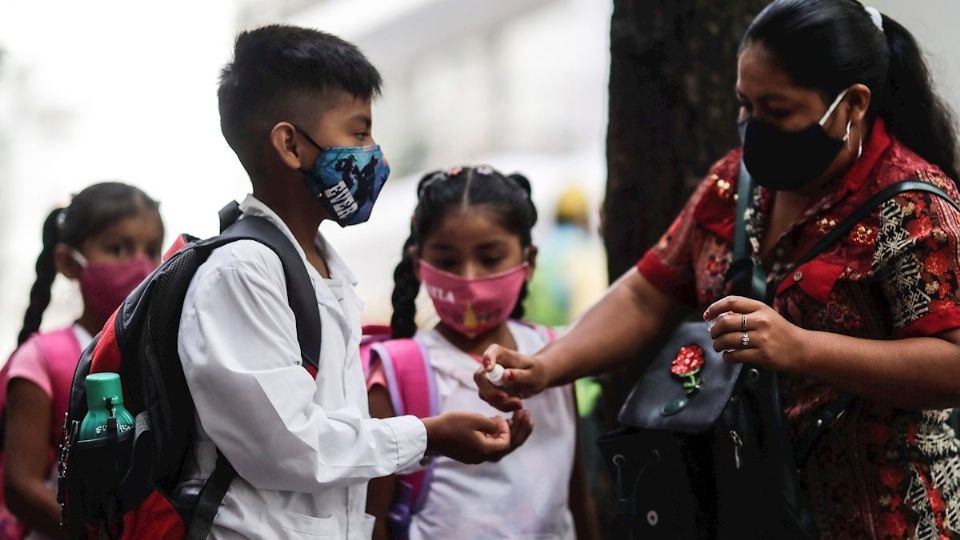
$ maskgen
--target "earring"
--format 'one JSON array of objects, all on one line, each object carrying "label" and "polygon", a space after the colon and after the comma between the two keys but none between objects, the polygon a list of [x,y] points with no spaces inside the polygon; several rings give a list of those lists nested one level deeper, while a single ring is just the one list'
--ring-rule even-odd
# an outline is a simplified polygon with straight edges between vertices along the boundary
[{"label": "earring", "polygon": [[[845,143],[847,143],[849,149],[849,142],[852,124],[852,121],[848,121],[846,128],[846,132],[843,139]],[[860,158],[862,154],[863,140],[862,133],[858,141],[858,147],[856,160]]]}]

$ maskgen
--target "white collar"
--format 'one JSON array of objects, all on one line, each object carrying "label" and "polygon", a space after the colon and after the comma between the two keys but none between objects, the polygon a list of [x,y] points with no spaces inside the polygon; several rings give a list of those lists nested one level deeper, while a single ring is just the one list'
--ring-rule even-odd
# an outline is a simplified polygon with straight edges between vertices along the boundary
[{"label": "white collar", "polygon": [[[305,253],[286,224],[271,208],[251,194],[248,194],[239,206],[242,213],[246,215],[262,217],[273,224],[290,239],[295,248],[302,258],[309,271],[315,271],[312,265],[308,264]],[[316,235],[315,242],[323,254],[331,274],[331,278],[345,280],[355,287],[358,281],[339,255],[325,239],[318,229]]]}]

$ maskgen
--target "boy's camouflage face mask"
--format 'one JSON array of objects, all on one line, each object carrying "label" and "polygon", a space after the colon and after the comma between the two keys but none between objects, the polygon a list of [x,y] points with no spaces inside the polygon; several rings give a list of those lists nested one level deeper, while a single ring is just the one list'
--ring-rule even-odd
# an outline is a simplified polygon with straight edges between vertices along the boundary
[{"label": "boy's camouflage face mask", "polygon": [[342,227],[362,223],[368,220],[376,200],[390,172],[390,167],[378,145],[343,147],[322,147],[300,128],[296,128],[299,133],[321,152],[310,170],[304,170],[306,183],[311,192],[326,204],[330,210],[332,218]]}]

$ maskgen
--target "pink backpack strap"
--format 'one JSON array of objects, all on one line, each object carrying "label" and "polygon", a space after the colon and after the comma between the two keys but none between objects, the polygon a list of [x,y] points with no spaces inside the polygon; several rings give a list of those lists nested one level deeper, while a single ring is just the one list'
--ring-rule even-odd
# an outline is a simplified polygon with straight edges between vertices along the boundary
[{"label": "pink backpack strap", "polygon": [[72,326],[55,331],[38,334],[34,337],[38,346],[46,359],[57,358],[74,355],[78,356],[80,351],[78,342]]},{"label": "pink backpack strap", "polygon": [[[412,415],[421,418],[435,416],[439,409],[435,376],[426,351],[416,339],[408,338],[367,343],[361,346],[361,360],[368,376],[378,361],[382,365],[393,409],[397,416]],[[425,501],[432,475],[432,465],[418,471],[398,477],[404,493],[390,510],[390,520],[404,531],[409,525],[410,517],[421,509]]]},{"label": "pink backpack strap", "polygon": [[[62,358],[71,355],[79,357],[79,344],[71,326],[59,330],[43,333],[35,333],[30,339],[37,347],[39,352],[47,366],[47,372],[51,374],[52,370],[49,364],[51,358]],[[10,359],[16,354],[16,350],[8,356],[7,361],[0,370],[0,381],[5,386],[0,392],[0,411],[4,409],[6,394],[6,385],[9,371],[11,367]]]},{"label": "pink backpack strap", "polygon": [[62,415],[66,412],[73,376],[82,351],[72,325],[59,330],[39,334],[35,336],[37,346],[47,364],[46,368],[50,378],[53,392],[51,400],[51,435],[53,444],[57,445],[61,440],[64,419]]},{"label": "pink backpack strap", "polygon": [[437,415],[437,402],[436,383],[433,372],[425,352],[415,339],[399,339],[376,343],[371,347],[382,363],[396,414],[401,415],[412,415],[422,418]]},{"label": "pink backpack strap", "polygon": [[546,339],[547,343],[554,341],[557,336],[556,330],[552,327],[538,324],[526,321],[518,320],[516,321],[538,332]]},{"label": "pink backpack strap", "polygon": [[554,341],[556,338],[557,334],[554,328],[547,326],[543,326],[542,328],[547,338],[548,343]]}]

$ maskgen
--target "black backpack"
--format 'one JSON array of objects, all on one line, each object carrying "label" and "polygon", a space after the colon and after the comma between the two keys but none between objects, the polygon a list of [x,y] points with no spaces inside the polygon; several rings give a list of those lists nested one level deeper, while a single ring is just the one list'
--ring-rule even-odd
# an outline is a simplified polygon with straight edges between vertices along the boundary
[{"label": "black backpack", "polygon": [[[204,240],[184,237],[185,245],[163,263],[127,297],[82,355],[74,375],[59,458],[61,520],[71,539],[90,538],[206,538],[221,502],[236,472],[219,452],[215,470],[205,482],[182,482],[181,471],[196,434],[194,403],[189,392],[178,353],[178,337],[183,301],[194,274],[215,249],[238,240],[254,240],[272,249],[283,265],[288,301],[296,319],[302,365],[315,377],[320,353],[320,315],[314,289],[302,259],[293,243],[276,227],[264,218],[241,215],[236,201],[220,211],[221,234]],[[126,407],[135,417],[135,428],[121,433],[109,426],[110,438],[93,441],[78,441],[79,424],[87,413],[85,378],[89,373],[106,371],[120,373]]]}]

